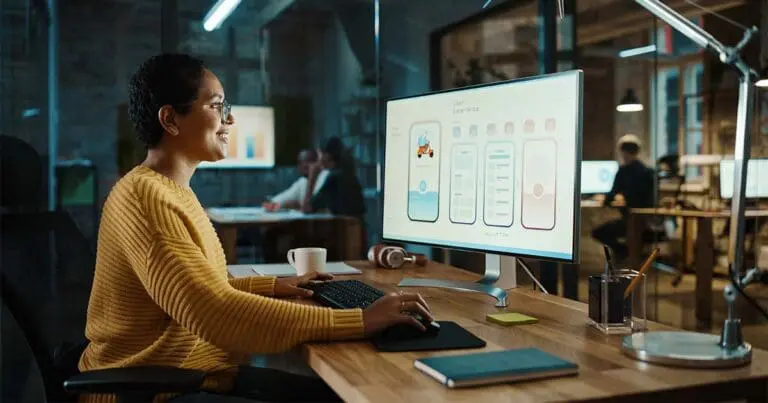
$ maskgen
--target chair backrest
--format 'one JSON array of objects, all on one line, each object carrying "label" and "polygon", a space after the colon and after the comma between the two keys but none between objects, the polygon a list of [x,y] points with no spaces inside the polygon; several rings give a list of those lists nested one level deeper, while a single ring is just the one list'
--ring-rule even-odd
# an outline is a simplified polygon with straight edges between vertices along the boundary
[{"label": "chair backrest", "polygon": [[44,164],[36,150],[29,144],[19,139],[0,134],[0,207],[15,211],[34,211],[43,206],[45,201],[44,188]]},{"label": "chair backrest", "polygon": [[11,311],[5,300],[5,290],[0,295],[0,326],[2,333],[0,340],[0,374],[2,378],[0,392],[0,401],[6,402],[45,402],[47,397],[45,385],[39,365],[36,365],[35,354],[25,333],[16,319],[19,315]]},{"label": "chair backrest", "polygon": [[[84,327],[95,260],[95,255],[88,241],[78,230],[67,214],[63,212],[1,214],[0,225],[1,266],[3,303],[14,316],[30,347],[42,376],[48,400],[66,401],[67,397],[62,388],[62,379],[76,371],[77,350],[84,340]],[[56,363],[54,356],[55,351],[61,351],[62,344],[75,345],[75,349],[67,348],[64,361]]]}]

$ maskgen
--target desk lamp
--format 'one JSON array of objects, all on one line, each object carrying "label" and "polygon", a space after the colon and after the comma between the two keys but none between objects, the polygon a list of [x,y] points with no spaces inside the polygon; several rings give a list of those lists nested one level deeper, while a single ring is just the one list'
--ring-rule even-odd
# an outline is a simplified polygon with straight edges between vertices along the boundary
[{"label": "desk lamp", "polygon": [[750,153],[752,114],[754,103],[754,85],[757,75],[742,59],[739,53],[757,31],[756,27],[746,29],[742,39],[735,47],[727,47],[703,29],[658,0],[634,0],[642,7],[700,46],[715,53],[721,62],[736,69],[740,76],[735,153],[734,188],[730,222],[735,231],[731,233],[729,244],[730,267],[732,283],[725,288],[725,296],[729,306],[727,318],[721,336],[691,332],[650,332],[633,334],[624,338],[621,347],[625,354],[642,361],[678,366],[698,368],[720,368],[744,365],[751,362],[752,346],[742,340],[741,320],[736,317],[734,306],[736,292],[757,279],[765,280],[768,275],[756,269],[749,270],[745,276],[741,275],[744,263],[744,251],[740,246],[744,241],[745,193],[747,174],[746,168]]}]

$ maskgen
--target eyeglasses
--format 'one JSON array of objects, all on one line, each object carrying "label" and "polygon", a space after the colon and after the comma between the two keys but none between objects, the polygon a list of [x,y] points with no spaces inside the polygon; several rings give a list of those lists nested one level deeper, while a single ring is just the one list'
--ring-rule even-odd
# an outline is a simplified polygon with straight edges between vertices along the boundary
[{"label": "eyeglasses", "polygon": [[219,109],[221,117],[221,121],[224,125],[228,123],[232,107],[227,100],[222,100],[221,102],[217,102],[212,104],[211,105]]}]

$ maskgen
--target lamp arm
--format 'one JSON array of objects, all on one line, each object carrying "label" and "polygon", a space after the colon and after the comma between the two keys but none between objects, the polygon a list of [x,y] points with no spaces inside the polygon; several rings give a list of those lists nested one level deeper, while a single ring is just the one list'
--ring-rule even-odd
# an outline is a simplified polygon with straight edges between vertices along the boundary
[{"label": "lamp arm", "polygon": [[732,276],[739,276],[743,268],[744,262],[744,253],[743,249],[744,235],[745,195],[747,175],[746,165],[750,154],[752,117],[754,105],[754,82],[757,77],[756,72],[744,62],[740,55],[740,51],[749,41],[758,28],[753,27],[746,30],[742,39],[735,47],[729,47],[723,44],[702,28],[689,20],[659,0],[635,0],[635,2],[685,36],[702,47],[715,53],[721,62],[734,67],[738,70],[740,77],[737,117],[736,140],[734,152],[734,185],[733,200],[731,208],[731,227],[732,231],[729,243],[729,257]]}]

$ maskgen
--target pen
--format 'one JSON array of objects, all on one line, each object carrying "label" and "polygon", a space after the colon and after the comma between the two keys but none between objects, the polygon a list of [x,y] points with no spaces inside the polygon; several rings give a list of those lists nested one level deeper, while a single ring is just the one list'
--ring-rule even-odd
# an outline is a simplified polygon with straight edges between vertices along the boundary
[{"label": "pen", "polygon": [[608,275],[614,272],[614,265],[612,253],[611,249],[607,245],[603,245],[606,261],[606,275]]},{"label": "pen", "polygon": [[644,263],[641,267],[637,275],[632,281],[627,288],[624,293],[625,300],[632,292],[634,288],[636,288],[639,283],[640,279],[652,264],[659,252],[659,248],[655,248],[651,253]]}]

